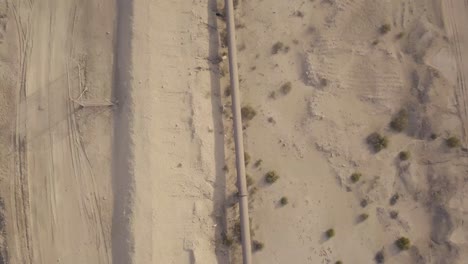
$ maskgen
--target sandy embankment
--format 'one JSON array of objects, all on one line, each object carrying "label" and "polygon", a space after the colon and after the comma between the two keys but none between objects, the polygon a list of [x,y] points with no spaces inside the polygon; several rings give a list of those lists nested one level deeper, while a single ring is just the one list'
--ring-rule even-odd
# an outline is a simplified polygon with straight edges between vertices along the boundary
[{"label": "sandy embankment", "polygon": [[[447,148],[444,140],[452,135],[458,136],[466,147],[466,118],[464,89],[467,25],[463,1],[444,1],[443,9],[439,1],[366,1],[296,1],[240,1],[237,13],[241,89],[244,105],[251,105],[258,113],[247,125],[245,130],[246,150],[251,158],[247,171],[253,179],[251,205],[254,239],[264,243],[264,248],[254,254],[254,263],[326,263],[341,260],[345,263],[372,263],[377,252],[383,251],[386,263],[463,263],[467,244],[466,215],[466,150]],[[390,142],[387,149],[374,154],[366,144],[366,136],[375,131],[385,135]],[[409,112],[409,124],[400,134],[388,128],[390,121],[402,107]],[[400,253],[393,243],[400,235],[410,238],[413,247]],[[280,177],[273,185],[265,183],[265,173],[274,169]],[[363,173],[360,182],[353,184],[349,179],[353,172]],[[407,161],[399,161],[399,151],[409,151],[412,157]],[[231,172],[227,187],[234,193],[235,174]],[[333,227],[337,235],[331,239],[326,239],[324,232]],[[282,206],[279,201],[282,196],[288,197],[288,205]],[[399,198],[395,204],[389,200],[397,193]],[[358,221],[361,214],[369,215],[365,221]],[[386,23],[390,31],[381,30]],[[254,166],[260,158],[262,164]]]},{"label": "sandy embankment", "polygon": [[222,209],[224,196],[224,174],[221,169],[224,164],[224,146],[220,114],[219,87],[215,61],[217,53],[216,32],[211,32],[214,25],[210,25],[214,15],[205,1],[160,1],[138,0],[134,2],[132,52],[132,83],[134,109],[133,120],[135,193],[134,194],[134,215],[131,221],[132,230],[135,239],[133,263],[226,263],[224,254],[218,251],[216,237],[219,237],[223,213]]}]

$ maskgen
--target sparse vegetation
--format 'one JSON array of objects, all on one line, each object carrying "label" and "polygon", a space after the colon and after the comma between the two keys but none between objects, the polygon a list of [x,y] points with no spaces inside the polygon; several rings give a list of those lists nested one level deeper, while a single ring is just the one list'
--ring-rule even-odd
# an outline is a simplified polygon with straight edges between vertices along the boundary
[{"label": "sparse vegetation", "polygon": [[368,219],[369,215],[367,213],[363,213],[361,214],[360,214],[358,218],[359,220],[359,222],[363,222]]},{"label": "sparse vegetation", "polygon": [[460,146],[460,142],[459,138],[455,137],[456,136],[452,136],[447,139],[446,138],[446,143],[449,148],[455,148]]},{"label": "sparse vegetation", "polygon": [[283,206],[287,205],[288,203],[288,198],[283,196],[280,200],[280,204]]},{"label": "sparse vegetation", "polygon": [[378,152],[388,147],[388,138],[379,134],[380,133],[374,132],[367,137],[367,143],[371,146],[374,151],[374,152]]},{"label": "sparse vegetation", "polygon": [[227,97],[231,96],[231,88],[229,84],[225,89],[224,91],[224,95]]},{"label": "sparse vegetation", "polygon": [[394,131],[401,132],[407,128],[408,124],[408,112],[404,109],[402,109],[396,114],[390,123],[390,126]]},{"label": "sparse vegetation", "polygon": [[335,264],[343,264],[343,262],[341,261],[336,261]]},{"label": "sparse vegetation", "polygon": [[368,205],[368,200],[366,199],[362,199],[360,203],[360,205],[363,209],[364,208]]},{"label": "sparse vegetation", "polygon": [[224,165],[223,167],[223,171],[228,172],[229,170],[229,169],[228,165]]},{"label": "sparse vegetation", "polygon": [[432,140],[433,140],[437,139],[438,135],[435,133],[431,133],[430,138]]},{"label": "sparse vegetation", "polygon": [[404,36],[404,32],[399,32],[396,36],[395,34],[395,39],[399,40],[400,39]]},{"label": "sparse vegetation", "polygon": [[326,87],[328,84],[328,80],[324,78],[320,78],[320,87]]},{"label": "sparse vegetation", "polygon": [[249,121],[253,119],[256,115],[257,114],[254,108],[248,105],[241,108],[241,115],[243,120]]},{"label": "sparse vegetation", "polygon": [[400,198],[398,193],[394,194],[390,199],[390,205],[392,205],[392,206],[396,204],[399,199]]},{"label": "sparse vegetation", "polygon": [[253,240],[252,243],[252,248],[253,252],[256,252],[262,250],[264,248],[264,244],[263,243],[256,240]]},{"label": "sparse vegetation", "polygon": [[408,250],[410,247],[410,240],[408,238],[404,237],[400,237],[399,239],[395,241],[395,245],[401,250]]},{"label": "sparse vegetation", "polygon": [[335,230],[333,229],[328,229],[325,234],[326,234],[327,238],[329,239],[335,236]]},{"label": "sparse vegetation", "polygon": [[391,30],[391,26],[388,24],[384,24],[380,26],[379,29],[379,33],[383,35],[387,33]]},{"label": "sparse vegetation", "polygon": [[276,54],[284,48],[284,44],[281,42],[277,42],[273,45],[272,50],[272,54]]},{"label": "sparse vegetation", "polygon": [[355,183],[359,181],[362,175],[361,173],[356,172],[352,174],[350,178],[352,183]]},{"label": "sparse vegetation", "polygon": [[383,250],[382,250],[378,252],[377,252],[374,259],[375,259],[376,262],[380,264],[383,263],[384,263],[385,258]]},{"label": "sparse vegetation", "polygon": [[254,164],[255,169],[256,168],[260,167],[263,162],[263,160],[262,159],[258,159]]},{"label": "sparse vegetation", "polygon": [[394,211],[390,211],[390,215],[389,213],[391,219],[397,219],[399,214],[398,211],[392,210]]},{"label": "sparse vegetation", "polygon": [[222,241],[224,245],[230,247],[233,243],[234,242],[233,239],[224,233],[222,235]]},{"label": "sparse vegetation", "polygon": [[267,183],[271,184],[275,182],[279,179],[279,175],[275,172],[277,171],[270,171],[266,173],[265,180]]},{"label": "sparse vegetation", "polygon": [[292,86],[291,82],[288,82],[284,83],[281,87],[281,93],[284,95],[286,95],[292,90]]},{"label": "sparse vegetation", "polygon": [[244,162],[246,167],[250,162],[251,158],[249,154],[246,152],[244,152]]},{"label": "sparse vegetation", "polygon": [[405,161],[409,159],[411,155],[409,151],[401,151],[399,154],[399,158],[401,161]]},{"label": "sparse vegetation", "polygon": [[246,183],[248,187],[252,185],[254,182],[253,178],[248,174],[246,176]]},{"label": "sparse vegetation", "polygon": [[268,117],[267,121],[270,123],[275,123],[275,121],[273,117]]}]

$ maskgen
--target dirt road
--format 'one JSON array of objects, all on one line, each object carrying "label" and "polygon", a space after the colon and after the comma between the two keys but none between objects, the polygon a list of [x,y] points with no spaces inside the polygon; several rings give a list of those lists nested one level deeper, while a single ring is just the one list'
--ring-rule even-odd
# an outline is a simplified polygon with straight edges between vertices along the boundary
[{"label": "dirt road", "polygon": [[7,177],[9,197],[5,198],[7,217],[7,236],[11,263],[110,263],[110,204],[111,198],[109,165],[110,139],[106,135],[110,126],[110,108],[81,109],[71,99],[84,95],[79,99],[97,102],[110,100],[112,60],[112,35],[105,33],[113,30],[113,1],[60,1],[56,0],[34,1],[15,0],[6,2],[7,25],[6,30],[7,42],[17,44],[14,53],[9,53],[10,67],[16,72],[14,121],[11,125],[14,145],[8,162],[15,164],[10,167],[11,177]]}]

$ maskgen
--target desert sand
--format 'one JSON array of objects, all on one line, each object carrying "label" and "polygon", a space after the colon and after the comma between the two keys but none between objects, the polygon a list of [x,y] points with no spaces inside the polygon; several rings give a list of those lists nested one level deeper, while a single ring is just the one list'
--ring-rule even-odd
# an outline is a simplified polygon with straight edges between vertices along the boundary
[{"label": "desert sand", "polygon": [[[464,83],[466,68],[467,7],[465,1],[297,1],[240,1],[237,10],[239,60],[243,103],[255,110],[256,116],[245,124],[245,145],[251,159],[247,169],[253,180],[250,195],[253,239],[263,244],[263,248],[254,254],[254,263],[374,263],[376,254],[381,251],[387,263],[462,263],[466,260],[467,232],[465,221],[467,214],[466,148],[448,148],[445,140],[451,136],[459,137],[462,146],[466,146],[466,119]],[[365,138],[375,131],[388,138],[388,147],[376,153],[369,148]],[[408,121],[402,132],[393,131],[388,125],[401,109],[406,109]],[[408,237],[412,244],[408,251],[400,251],[394,244],[399,237]],[[271,185],[265,181],[265,174],[274,169],[280,178]],[[407,160],[399,160],[400,151],[408,151],[412,156]],[[354,172],[362,175],[358,183],[353,183],[350,177]],[[334,228],[335,236],[329,239],[324,232]],[[281,197],[287,197],[287,205],[280,204]],[[235,180],[228,181],[233,192]],[[254,164],[262,159],[260,167]],[[224,103],[230,104],[227,96]]]},{"label": "desert sand", "polygon": [[[172,263],[179,264],[241,263],[229,82],[223,0],[112,1],[46,0],[8,0],[0,3],[0,237],[0,263]],[[468,4],[462,0],[403,0],[385,1],[355,0],[333,1],[328,0],[254,1],[235,1],[242,105],[251,109],[244,120],[252,238],[255,246],[253,263],[375,263],[379,252],[387,263],[464,263],[468,256],[468,188],[467,169],[468,117],[465,81],[468,77]],[[375,132],[385,137],[386,145],[377,151],[367,143],[368,136]],[[407,250],[399,250],[394,242],[404,236],[412,242]],[[404,110],[401,130],[389,125]],[[460,139],[451,149],[446,142],[451,136]],[[266,175],[274,171],[279,178],[267,183]],[[357,182],[350,180],[353,173],[361,175]],[[326,230],[334,229],[334,237],[327,237]],[[405,159],[400,158],[401,151],[408,153]]]}]

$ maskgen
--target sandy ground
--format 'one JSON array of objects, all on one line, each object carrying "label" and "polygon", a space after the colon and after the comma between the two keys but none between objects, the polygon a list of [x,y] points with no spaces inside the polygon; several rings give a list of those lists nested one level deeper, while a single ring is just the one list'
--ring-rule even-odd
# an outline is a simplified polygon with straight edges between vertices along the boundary
[{"label": "sandy ground", "polygon": [[[237,12],[238,45],[243,104],[252,106],[258,114],[245,125],[246,150],[251,158],[247,171],[253,179],[250,195],[253,239],[264,244],[264,248],[254,254],[254,263],[334,263],[340,259],[345,263],[373,263],[376,252],[383,251],[386,263],[465,263],[468,233],[465,221],[468,211],[467,196],[467,149],[448,149],[444,140],[452,135],[459,137],[466,147],[466,96],[464,91],[466,75],[467,5],[466,1],[369,1],[311,1],[297,0],[292,1],[239,1]],[[387,149],[374,154],[366,144],[366,136],[375,131],[385,135],[390,142]],[[409,112],[409,126],[399,134],[389,129],[389,122],[401,108]],[[408,237],[413,245],[409,250],[401,253],[393,243],[401,236]],[[274,169],[281,178],[273,184],[265,183],[265,173]],[[227,188],[235,193],[235,173],[229,173]],[[399,151],[409,151],[412,157],[407,161],[399,161]],[[350,174],[360,172],[363,176],[358,183],[351,183]],[[325,230],[333,228],[336,234],[332,239],[326,239]],[[386,23],[391,30],[383,35],[378,29]],[[292,90],[284,93],[281,87],[289,81]],[[284,196],[288,198],[288,205],[282,206],[279,200]],[[394,205],[390,204],[391,197],[398,194],[399,199]],[[362,222],[358,217],[365,212],[369,218]],[[230,120],[227,112],[224,126],[228,129]],[[227,155],[229,166],[233,166],[232,155]],[[279,42],[282,46],[274,53],[274,45]],[[223,88],[229,83],[226,77],[222,82]],[[234,247],[233,256],[238,256],[238,248]],[[225,97],[224,104],[229,105],[229,97]],[[227,141],[229,151],[233,142]],[[439,136],[432,141],[431,134]],[[254,166],[260,158],[262,164]]]},{"label": "sandy ground", "polygon": [[216,63],[218,44],[218,35],[215,29],[215,13],[211,11],[214,1],[187,0],[157,1],[137,0],[134,4],[134,34],[132,44],[132,78],[134,110],[134,130],[135,160],[134,166],[135,182],[135,209],[132,225],[135,241],[133,263],[226,263],[226,255],[217,246],[223,218],[224,182],[225,176],[222,168],[224,164],[224,148],[221,113],[218,67]]}]

